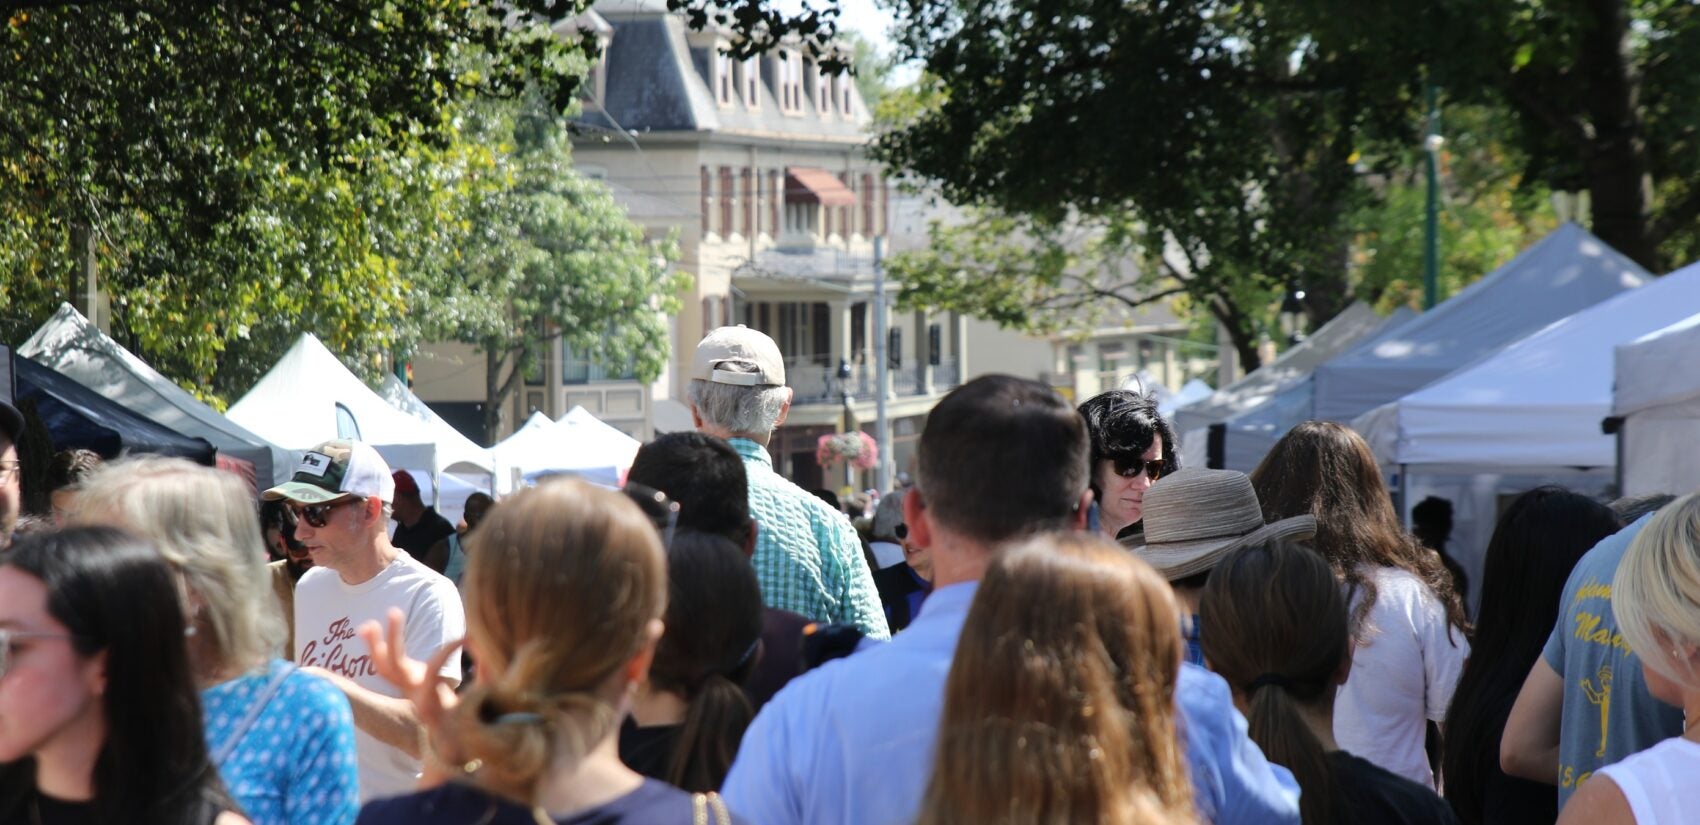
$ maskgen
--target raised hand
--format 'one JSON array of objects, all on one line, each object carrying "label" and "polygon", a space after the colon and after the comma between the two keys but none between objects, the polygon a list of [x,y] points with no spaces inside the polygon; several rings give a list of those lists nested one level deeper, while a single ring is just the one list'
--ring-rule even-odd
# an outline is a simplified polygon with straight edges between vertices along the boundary
[{"label": "raised hand", "polygon": [[387,632],[375,622],[365,622],[357,631],[370,647],[372,662],[379,675],[396,687],[414,705],[418,720],[428,731],[435,732],[459,700],[452,688],[439,675],[444,665],[465,640],[453,641],[445,645],[424,662],[409,657],[406,652],[403,628],[405,617],[401,609],[391,608],[387,615]]}]

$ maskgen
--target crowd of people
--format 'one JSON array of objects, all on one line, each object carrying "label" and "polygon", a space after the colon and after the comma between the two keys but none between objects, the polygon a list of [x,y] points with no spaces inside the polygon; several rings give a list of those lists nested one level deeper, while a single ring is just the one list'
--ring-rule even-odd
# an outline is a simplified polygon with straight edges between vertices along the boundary
[{"label": "crowd of people", "polygon": [[765,334],[729,326],[701,341],[688,378],[695,432],[667,433],[642,446],[620,491],[561,477],[498,500],[475,495],[456,525],[425,504],[418,483],[361,441],[334,440],[308,450],[288,482],[257,493],[234,474],[176,459],[63,452],[52,460],[50,512],[19,514],[19,412],[0,402],[0,823],[223,825],[534,823],[700,825],[1039,823],[1370,823],[1677,823],[1700,819],[1700,493],[1602,502],[1554,486],[1529,490],[1508,504],[1486,549],[1471,623],[1461,568],[1443,553],[1450,508],[1424,501],[1424,530],[1406,531],[1367,444],[1346,426],[1310,421],[1287,433],[1252,474],[1181,466],[1174,432],[1147,394],[1112,390],[1073,407],[1046,385],[1007,376],[982,376],[949,393],[927,417],[908,486],[882,493],[861,522],[777,473],[766,446],[790,409],[782,354]]}]

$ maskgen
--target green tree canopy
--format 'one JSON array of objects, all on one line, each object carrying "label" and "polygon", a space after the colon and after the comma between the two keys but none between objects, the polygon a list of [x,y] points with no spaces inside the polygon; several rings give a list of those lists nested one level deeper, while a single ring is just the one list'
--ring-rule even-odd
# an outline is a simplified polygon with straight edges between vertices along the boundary
[{"label": "green tree canopy", "polygon": [[[1327,320],[1366,283],[1351,263],[1378,251],[1361,245],[1406,234],[1389,223],[1412,220],[1410,172],[1419,165],[1424,83],[1439,84],[1447,113],[1463,108],[1496,122],[1497,167],[1474,180],[1515,180],[1507,205],[1516,219],[1475,222],[1484,249],[1524,240],[1547,191],[1586,191],[1594,229],[1602,238],[1654,270],[1699,255],[1700,155],[1693,151],[1700,13],[1691,3],[1502,0],[1432,0],[1416,4],[1283,0],[1258,4],[1084,0],[901,0],[902,57],[925,63],[923,83],[880,144],[881,157],[939,188],[948,200],[1066,233],[1084,222],[1127,227],[1144,261],[1185,260],[1183,279],[1152,272],[1143,286],[1159,296],[1176,283],[1228,328],[1243,356],[1272,308],[1266,296],[1303,288],[1312,324]],[[942,239],[947,258],[962,250],[960,237]],[[1460,266],[1475,256],[1444,256]]]},{"label": "green tree canopy", "polygon": [[[9,58],[0,61],[0,334],[17,341],[75,292],[78,265],[92,257],[114,305],[114,334],[168,374],[216,404],[243,393],[300,331],[312,331],[368,377],[427,336],[489,338],[496,322],[531,323],[539,305],[569,307],[556,315],[581,351],[634,362],[649,375],[661,345],[651,291],[634,297],[633,289],[669,287],[665,277],[639,278],[632,267],[633,227],[594,185],[571,176],[564,149],[551,155],[514,139],[511,113],[492,138],[489,111],[514,111],[522,96],[556,120],[570,105],[591,47],[565,21],[583,9],[580,3],[348,0],[331,3],[229,0],[143,0],[134,3],[42,4],[12,10],[0,37]],[[506,260],[510,277],[476,279],[494,260]],[[519,235],[531,239],[527,254],[505,259]],[[536,194],[554,185],[555,206]],[[576,234],[554,224],[579,222]]]},{"label": "green tree canopy", "polygon": [[678,294],[690,285],[687,277],[670,269],[679,254],[674,234],[650,240],[627,216],[606,185],[581,175],[572,166],[566,122],[539,99],[522,104],[507,103],[484,107],[473,132],[476,144],[499,147],[494,173],[507,183],[478,206],[445,280],[445,290],[414,310],[430,340],[459,340],[476,346],[486,357],[486,432],[499,432],[507,402],[557,339],[577,356],[603,365],[627,365],[638,380],[651,381],[661,373],[669,354],[666,316],[679,311]]},{"label": "green tree canopy", "polygon": [[897,123],[879,144],[882,158],[936,184],[947,199],[1063,228],[1083,221],[1107,223],[1137,259],[1161,265],[1147,280],[1181,287],[1226,327],[1246,363],[1253,365],[1270,297],[1303,288],[1313,320],[1321,323],[1344,306],[1349,296],[1343,270],[1352,233],[1345,220],[1365,194],[1353,162],[1370,134],[1396,132],[1397,121],[1375,124],[1367,95],[1408,96],[1409,89],[1375,76],[1366,65],[1264,7],[1197,0],[1178,3],[1107,3],[1100,0],[1019,0],[1007,4],[972,0],[911,0],[902,6],[905,55],[924,61],[927,72],[910,120]]}]

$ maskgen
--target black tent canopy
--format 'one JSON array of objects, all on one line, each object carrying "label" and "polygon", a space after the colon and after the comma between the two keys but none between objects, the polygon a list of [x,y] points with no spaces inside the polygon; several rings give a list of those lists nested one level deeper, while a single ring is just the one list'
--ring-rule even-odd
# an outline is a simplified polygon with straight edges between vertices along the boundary
[{"label": "black tent canopy", "polygon": [[186,458],[211,467],[215,462],[215,449],[206,439],[185,435],[128,410],[60,373],[19,355],[13,361],[16,371],[17,399],[34,401],[37,412],[51,434],[54,451],[78,448],[89,449],[109,459],[125,453],[149,453]]}]

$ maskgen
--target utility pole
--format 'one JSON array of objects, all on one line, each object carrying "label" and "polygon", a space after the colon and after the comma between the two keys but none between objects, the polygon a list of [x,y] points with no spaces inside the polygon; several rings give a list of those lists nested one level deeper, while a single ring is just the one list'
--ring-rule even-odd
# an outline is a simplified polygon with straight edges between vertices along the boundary
[{"label": "utility pole", "polygon": [[892,477],[891,433],[887,410],[890,381],[888,355],[888,311],[883,262],[885,236],[874,237],[874,353],[876,364],[876,431],[875,435],[878,448],[878,460],[876,472],[876,487],[882,494],[890,490]]},{"label": "utility pole", "polygon": [[1439,189],[1438,176],[1438,154],[1445,140],[1439,133],[1438,88],[1432,83],[1425,83],[1425,101],[1427,112],[1427,123],[1425,141],[1427,190],[1426,203],[1424,257],[1424,310],[1431,309],[1437,302],[1438,238]]}]

